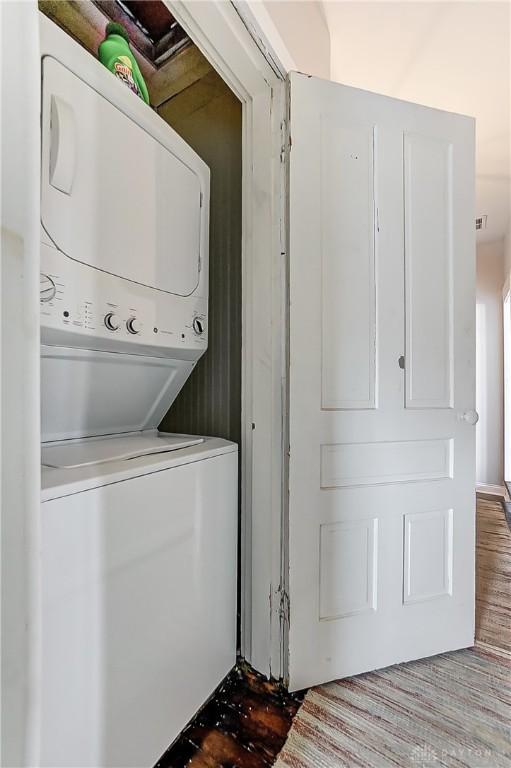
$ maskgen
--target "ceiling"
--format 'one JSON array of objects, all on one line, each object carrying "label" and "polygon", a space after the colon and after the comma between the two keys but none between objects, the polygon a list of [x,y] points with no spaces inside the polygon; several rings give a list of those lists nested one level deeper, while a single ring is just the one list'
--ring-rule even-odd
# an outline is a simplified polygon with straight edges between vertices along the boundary
[{"label": "ceiling", "polygon": [[511,3],[482,0],[478,2],[364,2],[338,2],[327,0],[323,4],[331,36],[332,80],[433,107],[474,116],[476,120],[476,175],[477,216],[488,214],[487,228],[477,235],[478,241],[493,241],[504,236],[509,223],[511,164],[510,144],[511,74],[510,48],[511,32]]}]

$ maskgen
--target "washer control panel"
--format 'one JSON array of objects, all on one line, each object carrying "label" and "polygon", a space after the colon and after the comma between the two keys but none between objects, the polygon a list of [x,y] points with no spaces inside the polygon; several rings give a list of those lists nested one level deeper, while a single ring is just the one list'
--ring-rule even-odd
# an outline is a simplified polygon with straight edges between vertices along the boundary
[{"label": "washer control panel", "polygon": [[118,315],[113,312],[109,312],[105,315],[104,320],[105,326],[111,331],[115,332],[115,331],[119,330],[120,325],[121,321]]},{"label": "washer control panel", "polygon": [[201,355],[207,347],[207,299],[200,297],[181,297],[136,284],[71,260],[52,246],[41,243],[40,301],[41,305],[41,330],[43,342],[75,346],[92,347],[98,349],[128,351],[127,344],[133,353],[151,353],[151,348],[156,356],[182,355],[179,351],[188,348],[191,359]]},{"label": "washer control panel", "polygon": [[134,335],[140,333],[143,328],[142,323],[137,317],[133,316],[127,320],[126,325],[128,332]]}]

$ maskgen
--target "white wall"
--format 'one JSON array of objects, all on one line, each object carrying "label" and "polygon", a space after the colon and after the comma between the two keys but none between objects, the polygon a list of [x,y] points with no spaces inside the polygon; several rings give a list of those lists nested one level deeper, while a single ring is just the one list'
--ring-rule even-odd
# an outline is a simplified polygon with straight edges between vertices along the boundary
[{"label": "white wall", "polygon": [[476,477],[478,483],[502,486],[503,479],[503,446],[504,440],[503,429],[504,425],[503,402],[503,335],[502,312],[502,293],[505,271],[504,240],[491,243],[480,243],[477,248],[477,278],[476,321],[477,335],[476,366],[477,375],[476,390],[477,409],[480,417],[476,434]]},{"label": "white wall", "polygon": [[[270,24],[265,25],[263,19],[259,16],[259,21],[270,42],[275,43],[275,36],[280,37],[290,55],[291,61],[288,67],[296,70],[319,77],[328,79],[330,75],[330,35],[326,20],[322,3],[311,0],[266,0],[262,4],[269,17]],[[273,49],[279,54],[279,46],[278,41]],[[287,62],[281,62],[287,67]]]}]

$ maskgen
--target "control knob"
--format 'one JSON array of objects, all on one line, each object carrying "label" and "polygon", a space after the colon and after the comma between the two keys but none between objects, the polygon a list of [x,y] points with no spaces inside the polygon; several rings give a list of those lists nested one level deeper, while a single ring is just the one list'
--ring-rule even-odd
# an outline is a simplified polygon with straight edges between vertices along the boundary
[{"label": "control knob", "polygon": [[114,312],[110,312],[105,315],[104,319],[104,323],[107,329],[111,331],[115,331],[119,329],[120,325],[120,319]]},{"label": "control knob", "polygon": [[56,288],[55,284],[51,278],[47,275],[43,273],[40,273],[40,302],[48,302],[52,300],[55,296],[56,292]]},{"label": "control knob", "polygon": [[202,335],[204,332],[205,328],[205,324],[203,319],[199,317],[195,317],[192,324],[194,332],[198,335]]},{"label": "control knob", "polygon": [[130,317],[127,322],[126,325],[128,332],[132,334],[138,334],[142,329],[142,322],[135,317]]}]

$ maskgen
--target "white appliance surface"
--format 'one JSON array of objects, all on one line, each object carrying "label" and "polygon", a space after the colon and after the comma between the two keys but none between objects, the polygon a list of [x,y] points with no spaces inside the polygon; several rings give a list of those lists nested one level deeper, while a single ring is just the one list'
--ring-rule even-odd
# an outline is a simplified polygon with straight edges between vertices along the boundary
[{"label": "white appliance surface", "polygon": [[43,468],[43,501],[41,507],[42,549],[42,637],[41,766],[63,767],[152,766],[235,663],[236,629],[237,446],[224,440],[206,438],[201,444],[169,452],[69,469]]},{"label": "white appliance surface", "polygon": [[183,448],[197,445],[203,442],[205,438],[174,434],[161,433],[156,430],[152,430],[133,434],[95,438],[73,441],[68,440],[42,445],[42,465],[55,468],[70,469],[142,457],[162,453],[167,453]]},{"label": "white appliance surface", "polygon": [[160,358],[42,345],[41,350],[41,430],[43,442],[90,436],[129,432],[156,428],[184,384],[195,364],[191,361]]},{"label": "white appliance surface", "polygon": [[155,430],[208,345],[209,168],[161,118],[57,26],[41,15],[42,96],[41,207],[41,410],[42,414],[41,571],[41,652],[40,751],[38,766],[62,767],[152,766],[236,662],[236,621],[238,469],[237,445],[217,438],[160,434]]},{"label": "white appliance surface", "polygon": [[[90,67],[102,67],[106,78],[112,75],[93,58],[86,72],[76,74],[51,56],[46,56],[42,63],[43,90],[42,97],[43,146],[41,216],[44,228],[59,250],[74,260],[131,281],[163,291],[188,297],[197,288],[199,279],[202,189],[207,177],[201,179],[196,170],[180,158],[173,141],[174,133],[169,127],[166,145],[161,143],[86,82]],[[55,186],[55,175],[61,170],[66,171],[70,182],[65,189]]]},{"label": "white appliance surface", "polygon": [[[115,447],[110,454],[107,449],[101,449],[103,460],[99,463],[93,464],[89,463],[65,468],[48,466],[43,463],[41,467],[41,500],[43,501],[74,494],[141,476],[148,475],[164,470],[212,458],[230,451],[237,452],[237,445],[221,438],[189,436],[190,445],[175,450],[153,453],[144,452],[128,460],[119,458],[116,446],[117,436],[111,436]],[[142,438],[149,443],[156,433],[164,437],[174,437],[184,440],[187,436],[162,433],[153,430],[134,434],[136,441]],[[70,440],[58,443],[64,447],[68,445],[71,452],[82,440]],[[51,452],[52,444],[42,445],[43,462],[48,448]],[[95,438],[85,438],[83,442],[95,441]],[[124,435],[127,440],[131,435]]]},{"label": "white appliance surface", "polygon": [[[43,231],[41,246],[41,285],[41,316],[42,343],[175,359],[198,359],[207,348],[208,334],[208,322],[207,281],[201,279],[202,288],[189,297],[184,297],[168,294],[127,281],[69,259],[51,245]],[[134,318],[137,324],[130,330],[128,325]]]},{"label": "white appliance surface", "polygon": [[41,125],[41,252],[42,442],[154,428],[175,399],[208,344],[209,168],[184,140],[91,55],[41,13],[40,18],[42,70]]},{"label": "white appliance surface", "polygon": [[[63,343],[108,351],[114,346],[117,351],[175,357],[175,350],[189,350],[197,357],[207,348],[207,314],[209,243],[209,167],[176,132],[93,57],[41,13],[40,19],[42,67],[41,234],[41,326],[43,343]],[[67,186],[60,182],[67,174],[71,180]]]}]

